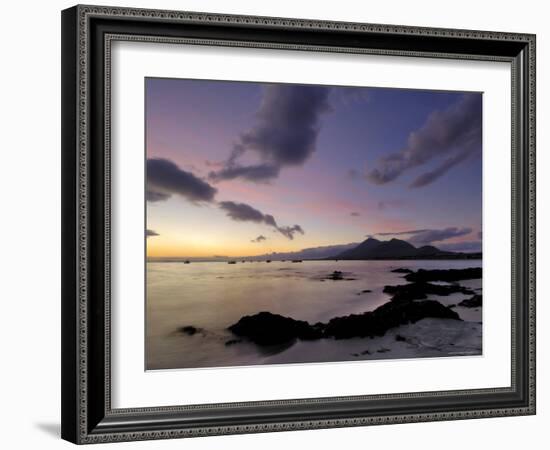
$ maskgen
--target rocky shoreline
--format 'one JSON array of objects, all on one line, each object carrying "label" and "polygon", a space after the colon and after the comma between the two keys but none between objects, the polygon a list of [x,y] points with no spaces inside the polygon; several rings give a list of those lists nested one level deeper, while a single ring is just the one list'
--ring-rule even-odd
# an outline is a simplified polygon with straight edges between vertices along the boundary
[{"label": "rocky shoreline", "polygon": [[[389,330],[402,325],[413,324],[425,318],[445,319],[457,321],[461,321],[459,315],[450,307],[444,305],[436,300],[426,300],[429,295],[445,296],[457,293],[473,296],[462,301],[459,305],[469,307],[481,306],[481,296],[470,289],[459,285],[457,281],[479,279],[482,275],[482,268],[470,268],[466,269],[430,270],[421,269],[415,272],[408,269],[396,269],[392,272],[407,274],[403,277],[410,284],[386,286],[382,291],[393,296],[389,301],[372,311],[333,318],[326,322],[313,324],[265,311],[252,315],[245,316],[227,328],[238,338],[250,341],[260,346],[282,345],[297,340],[309,341],[323,339],[346,339],[360,337],[372,337],[383,336]],[[433,282],[443,282],[450,283],[445,285],[433,284]]]}]

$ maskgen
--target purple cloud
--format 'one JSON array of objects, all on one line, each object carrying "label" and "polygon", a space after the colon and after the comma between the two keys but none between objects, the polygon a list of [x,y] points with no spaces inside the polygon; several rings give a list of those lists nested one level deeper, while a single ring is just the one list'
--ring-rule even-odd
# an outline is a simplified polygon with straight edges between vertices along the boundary
[{"label": "purple cloud", "polygon": [[[230,156],[222,169],[209,174],[210,179],[215,181],[239,178],[254,182],[266,182],[278,177],[280,170],[285,167],[302,165],[315,151],[321,116],[331,109],[328,100],[330,88],[319,86],[274,84],[265,86],[261,105],[256,115],[257,124],[239,136],[238,142],[234,145]],[[242,164],[242,156],[250,152],[260,159],[258,164]]]},{"label": "purple cloud", "polygon": [[294,239],[295,233],[304,234],[304,230],[299,225],[289,226],[279,226],[273,216],[269,214],[265,214],[258,210],[247,204],[228,201],[223,201],[218,204],[220,208],[226,212],[227,216],[236,221],[243,222],[249,222],[262,223],[272,227],[284,236],[291,240]]},{"label": "purple cloud", "polygon": [[458,237],[467,235],[471,233],[472,229],[467,227],[463,228],[450,227],[445,229],[435,230],[425,230],[422,232],[415,233],[412,237],[408,239],[410,243],[417,245],[425,245]]},{"label": "purple cloud", "polygon": [[425,186],[432,183],[446,173],[453,167],[473,155],[481,153],[482,141],[482,94],[464,94],[460,100],[445,110],[433,112],[421,128],[410,133],[405,147],[397,152],[381,158],[378,162],[377,167],[368,173],[367,177],[371,182],[381,185],[393,181],[411,169],[424,166],[434,160],[445,158],[433,169],[425,172],[414,179],[410,186],[414,188]]},{"label": "purple cloud", "polygon": [[449,227],[444,229],[419,229],[396,232],[387,232],[377,233],[373,236],[394,236],[409,235],[410,237],[406,239],[412,244],[417,245],[426,245],[446,240],[453,238],[467,235],[471,233],[472,229],[468,227],[461,228],[453,227]]},{"label": "purple cloud", "polygon": [[425,229],[419,229],[415,230],[411,230],[396,232],[388,232],[376,233],[372,236],[391,236],[408,235],[422,233],[428,232],[433,230]]},{"label": "purple cloud", "polygon": [[205,181],[199,178],[192,173],[182,170],[174,163],[167,159],[157,158],[147,159],[147,182],[146,197],[148,201],[160,201],[168,199],[172,195],[179,195],[194,203],[203,202],[212,202],[218,190]]},{"label": "purple cloud", "polygon": [[146,201],[151,202],[157,202],[166,200],[171,197],[171,195],[166,193],[153,191],[148,188],[146,191]]},{"label": "purple cloud", "polygon": [[306,234],[305,233],[303,229],[302,229],[300,225],[293,225],[295,226],[291,226],[277,227],[277,230],[284,236],[291,240],[295,239],[294,238],[294,234],[298,233],[302,235]]}]

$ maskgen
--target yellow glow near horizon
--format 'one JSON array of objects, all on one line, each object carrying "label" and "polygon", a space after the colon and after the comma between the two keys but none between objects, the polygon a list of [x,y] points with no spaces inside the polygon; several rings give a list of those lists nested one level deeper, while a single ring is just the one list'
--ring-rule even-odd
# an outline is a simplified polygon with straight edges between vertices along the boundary
[{"label": "yellow glow near horizon", "polygon": [[[327,233],[318,233],[314,232],[298,236],[293,241],[269,230],[265,230],[263,234],[267,237],[266,241],[259,243],[250,242],[250,238],[242,236],[231,236],[231,233],[224,234],[196,233],[191,232],[184,234],[160,230],[159,235],[147,238],[147,257],[191,257],[209,258],[215,255],[234,257],[244,257],[261,255],[275,252],[279,253],[300,251],[305,248],[316,247],[327,245],[344,244],[357,241],[354,234],[332,236]],[[258,233],[245,233],[245,236],[257,236]]]},{"label": "yellow glow near horizon", "polygon": [[236,242],[220,242],[216,240],[210,240],[206,237],[197,241],[189,239],[175,239],[170,237],[158,236],[147,238],[147,257],[210,257],[217,255],[232,257],[238,257],[253,256],[275,252],[287,252],[296,251],[308,246],[307,244],[290,241],[288,243],[272,241],[270,244],[263,244]]}]

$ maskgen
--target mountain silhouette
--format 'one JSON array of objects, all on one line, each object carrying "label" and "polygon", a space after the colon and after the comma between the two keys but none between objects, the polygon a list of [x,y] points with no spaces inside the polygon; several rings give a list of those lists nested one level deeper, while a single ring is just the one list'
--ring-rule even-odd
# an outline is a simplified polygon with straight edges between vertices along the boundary
[{"label": "mountain silhouette", "polygon": [[478,256],[481,254],[469,254],[454,252],[444,251],[432,246],[427,245],[418,248],[406,241],[394,238],[388,241],[381,241],[373,238],[369,238],[354,248],[346,250],[335,256],[336,259],[355,259],[359,260],[378,259],[412,259],[447,258],[451,259],[456,258],[462,258]]}]

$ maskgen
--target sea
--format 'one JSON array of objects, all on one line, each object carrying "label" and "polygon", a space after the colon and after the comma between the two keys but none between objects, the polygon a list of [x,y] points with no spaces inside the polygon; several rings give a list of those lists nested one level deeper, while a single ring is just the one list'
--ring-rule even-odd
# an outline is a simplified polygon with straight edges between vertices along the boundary
[{"label": "sea", "polygon": [[[281,347],[261,347],[249,342],[235,342],[236,337],[227,329],[242,317],[264,311],[314,323],[327,321],[334,317],[373,310],[390,300],[389,295],[382,292],[384,285],[405,284],[404,274],[391,272],[395,268],[421,269],[456,269],[482,266],[482,260],[331,261],[326,260],[295,262],[288,261],[228,262],[192,262],[187,264],[182,260],[148,261],[146,275],[146,370],[222,367],[268,364],[344,361],[356,359],[367,345],[374,346],[363,339],[341,340],[337,342],[323,342],[328,340],[290,343]],[[383,358],[419,356],[431,356],[430,350],[417,348],[410,354],[410,345],[392,352],[363,352],[362,359],[368,359],[371,354]],[[481,311],[465,308],[456,308],[462,319],[481,327]],[[446,304],[457,303],[465,297],[462,293],[436,299]],[[470,280],[459,283],[481,292],[481,280]],[[341,271],[344,279],[339,281],[326,278],[335,271]],[[191,335],[180,330],[184,327],[194,327],[197,332]],[[479,348],[474,344],[476,351],[481,348],[481,331],[479,331]],[[465,347],[465,355],[474,352]],[[468,336],[466,340],[471,345],[472,337]]]}]

